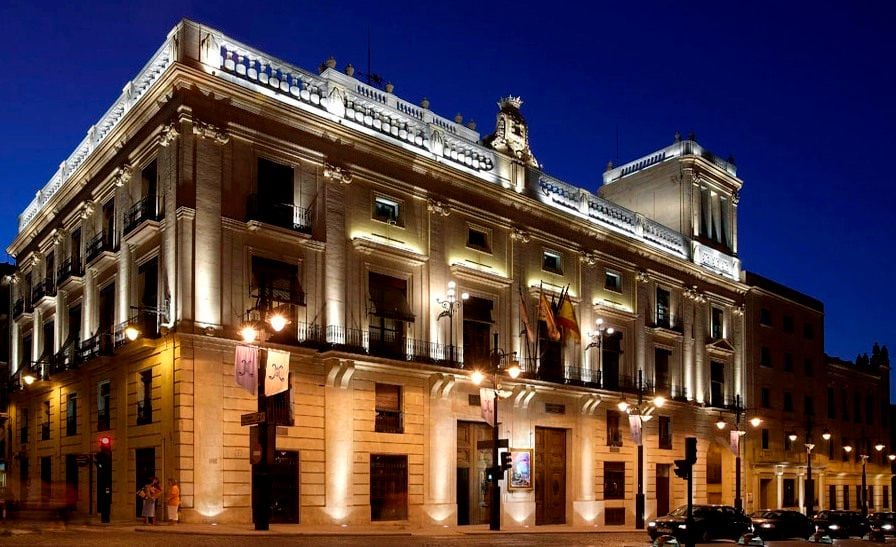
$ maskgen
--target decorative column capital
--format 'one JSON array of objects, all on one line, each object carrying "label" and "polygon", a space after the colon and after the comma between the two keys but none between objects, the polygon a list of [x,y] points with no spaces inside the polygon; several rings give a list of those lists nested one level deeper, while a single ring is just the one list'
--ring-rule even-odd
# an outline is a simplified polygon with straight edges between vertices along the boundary
[{"label": "decorative column capital", "polygon": [[175,123],[172,122],[163,126],[160,132],[160,146],[165,147],[169,146],[172,142],[180,136]]},{"label": "decorative column capital", "polygon": [[80,218],[83,220],[87,220],[92,214],[95,208],[95,203],[91,200],[87,200],[83,202],[80,213]]},{"label": "decorative column capital", "polygon": [[132,177],[133,169],[129,164],[124,164],[114,169],[112,177],[113,182],[116,187],[121,187],[128,183]]},{"label": "decorative column capital", "polygon": [[645,284],[649,282],[651,278],[650,277],[649,273],[645,270],[641,270],[637,272],[636,277],[637,282]]},{"label": "decorative column capital", "polygon": [[738,206],[740,199],[740,194],[738,191],[734,191],[731,195],[731,201],[734,206]]},{"label": "decorative column capital", "polygon": [[692,286],[692,287],[685,289],[684,294],[686,298],[695,302],[696,303],[705,303],[706,299],[705,295],[699,291],[696,285]]},{"label": "decorative column capital", "polygon": [[198,120],[194,120],[193,125],[193,133],[201,139],[208,139],[213,140],[215,144],[223,145],[229,142],[230,138],[229,134],[224,130],[211,124]]},{"label": "decorative column capital", "polygon": [[323,177],[334,182],[338,182],[344,184],[349,184],[352,182],[353,176],[349,170],[329,163],[324,163],[323,170]]},{"label": "decorative column capital", "polygon": [[446,204],[442,202],[435,200],[430,199],[428,203],[428,212],[445,217],[449,216],[451,212],[450,207]]},{"label": "decorative column capital", "polygon": [[582,253],[581,257],[581,261],[588,266],[594,266],[599,261],[598,256],[596,252],[590,251],[592,252],[586,252]]},{"label": "decorative column capital", "polygon": [[526,231],[515,228],[512,228],[510,235],[511,239],[522,243],[528,243],[531,239],[531,235]]}]

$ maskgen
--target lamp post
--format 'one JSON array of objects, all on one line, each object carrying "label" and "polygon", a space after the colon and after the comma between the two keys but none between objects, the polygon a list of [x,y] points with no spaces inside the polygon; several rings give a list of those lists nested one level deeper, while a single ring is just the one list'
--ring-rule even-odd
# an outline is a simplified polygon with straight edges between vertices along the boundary
[{"label": "lamp post", "polygon": [[[741,469],[742,459],[742,445],[739,437],[737,446],[737,451],[735,455],[735,491],[734,506],[739,510],[743,510],[742,487],[742,473]],[[735,417],[735,430],[738,436],[745,437],[746,431],[741,428],[741,418],[746,415],[747,410],[742,405],[742,400],[740,394],[736,394],[735,399],[734,411]],[[761,418],[755,416],[748,421],[754,428],[758,427],[762,422]],[[723,418],[720,417],[716,424],[718,430],[724,430],[727,425]]]},{"label": "lamp post", "polygon": [[[491,369],[492,387],[494,395],[493,404],[492,443],[491,495],[490,512],[490,530],[500,531],[500,491],[499,474],[501,470],[501,465],[499,459],[499,432],[498,411],[500,392],[499,375],[502,371],[501,364],[509,356],[498,348],[498,333],[493,333],[494,346],[491,358]],[[511,360],[504,370],[511,379],[516,379],[521,371],[514,352],[511,356]],[[482,372],[475,370],[471,377],[473,382],[478,385],[486,378]]]},{"label": "lamp post", "polygon": [[[258,442],[261,448],[261,457],[257,464],[253,464],[253,477],[258,486],[253,489],[252,514],[256,531],[264,531],[269,530],[272,500],[272,482],[268,462],[270,454],[275,448],[272,437],[277,425],[270,426],[267,419],[257,424]],[[246,312],[247,320],[241,327],[239,334],[247,344],[255,343],[269,327],[275,333],[283,330],[288,322],[287,318],[281,313],[271,309],[263,296],[257,307]],[[257,412],[267,414],[267,398],[264,391],[264,382],[259,380],[257,390]],[[257,378],[264,378],[265,370],[260,358],[257,363],[259,367]],[[253,312],[260,314],[261,321],[252,321]]]},{"label": "lamp post", "polygon": [[447,316],[449,323],[449,361],[452,365],[455,361],[454,324],[454,316],[457,311],[469,297],[469,294],[465,292],[460,295],[460,300],[457,298],[455,281],[449,281],[447,287],[445,299],[437,298],[437,303],[442,306],[443,310],[439,315],[437,320]]},{"label": "lamp post", "polygon": [[611,335],[615,332],[613,327],[605,326],[603,318],[597,318],[595,321],[595,330],[591,332],[591,341],[585,348],[586,351],[594,347],[598,347],[598,363],[599,385],[603,387],[603,349],[604,335]]},{"label": "lamp post", "polygon": [[807,473],[805,501],[805,515],[810,518],[814,515],[814,483],[812,475],[812,450],[816,447],[812,440],[812,430],[813,426],[812,417],[812,412],[806,414],[806,437],[804,445],[806,449],[806,457]]},{"label": "lamp post", "polygon": [[643,463],[644,459],[643,446],[643,424],[652,418],[652,411],[665,405],[665,398],[661,396],[656,396],[649,401],[643,401],[644,390],[643,377],[643,370],[638,369],[637,392],[638,397],[636,406],[631,405],[624,400],[620,401],[617,406],[619,410],[628,414],[630,422],[635,415],[639,421],[641,433],[637,446],[637,489],[635,501],[636,521],[636,529],[643,529],[645,525],[645,500],[643,478]]}]

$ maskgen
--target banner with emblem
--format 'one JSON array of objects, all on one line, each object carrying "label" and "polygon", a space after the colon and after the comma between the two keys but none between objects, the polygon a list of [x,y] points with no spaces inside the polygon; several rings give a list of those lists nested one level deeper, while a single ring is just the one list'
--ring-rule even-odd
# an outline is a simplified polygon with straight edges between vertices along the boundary
[{"label": "banner with emblem", "polygon": [[741,435],[741,431],[731,430],[730,433],[730,449],[735,455],[739,455],[739,443]]},{"label": "banner with emblem", "polygon": [[631,414],[627,417],[629,418],[630,429],[633,441],[636,446],[640,446],[642,443],[642,428],[641,419],[639,415]]},{"label": "banner with emblem", "polygon": [[270,349],[267,352],[264,387],[266,396],[275,395],[287,391],[288,387],[290,352]]},{"label": "banner with emblem", "polygon": [[234,377],[236,384],[243,388],[253,395],[257,395],[258,383],[257,375],[258,369],[258,349],[254,347],[242,345],[238,345],[235,350],[234,369]]},{"label": "banner with emblem", "polygon": [[495,423],[495,414],[496,394],[495,390],[486,388],[480,388],[481,415],[490,426],[494,427]]}]

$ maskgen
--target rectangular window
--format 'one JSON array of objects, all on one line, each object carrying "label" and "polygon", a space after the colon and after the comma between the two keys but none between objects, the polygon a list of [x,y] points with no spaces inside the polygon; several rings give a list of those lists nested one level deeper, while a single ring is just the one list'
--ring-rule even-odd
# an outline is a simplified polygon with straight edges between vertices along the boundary
[{"label": "rectangular window", "polygon": [[670,389],[669,367],[669,363],[671,355],[671,351],[663,348],[655,348],[655,386],[658,391],[666,391]]},{"label": "rectangular window", "polygon": [[889,489],[889,485],[882,485],[882,507],[886,509],[890,508]]},{"label": "rectangular window", "polygon": [[30,333],[23,336],[22,341],[20,365],[20,368],[27,369],[32,368],[32,356],[33,340]]},{"label": "rectangular window", "polygon": [[794,320],[792,316],[788,315],[784,315],[782,318],[782,327],[784,331],[790,333],[794,332]]},{"label": "rectangular window", "polygon": [[762,408],[771,408],[771,395],[770,388],[766,387],[761,387],[761,402]]},{"label": "rectangular window", "polygon": [[368,274],[368,294],[370,299],[369,314],[369,344],[370,352],[378,356],[391,357],[399,359],[406,359],[407,355],[406,332],[406,322],[413,322],[415,318],[410,308],[407,298],[407,280],[373,272]]},{"label": "rectangular window", "polygon": [[49,400],[47,400],[42,402],[43,414],[43,420],[41,424],[41,440],[50,440],[50,425],[51,415],[50,406],[51,404]]},{"label": "rectangular window", "polygon": [[[492,315],[494,304],[493,300],[471,296],[463,304],[462,312],[463,316],[462,332],[463,358],[465,366],[472,367],[488,368],[490,361],[491,349],[491,329],[494,322]],[[458,349],[453,346],[457,341],[448,341],[451,346],[449,350],[449,357],[452,361],[459,357]]]},{"label": "rectangular window", "polygon": [[829,485],[828,494],[828,508],[832,510],[837,510],[837,504],[836,485]]},{"label": "rectangular window", "polygon": [[98,383],[97,388],[97,431],[106,431],[111,429],[111,417],[110,413],[111,407],[111,383],[108,379]]},{"label": "rectangular window", "polygon": [[611,291],[619,293],[623,292],[622,291],[622,278],[619,273],[607,270],[609,271],[605,271],[605,289]]},{"label": "rectangular window", "polygon": [[607,410],[607,445],[613,447],[622,447],[622,438],[620,428],[620,413],[613,410]]},{"label": "rectangular window", "polygon": [[869,484],[867,487],[867,498],[868,508],[870,512],[875,506],[874,486]]},{"label": "rectangular window", "polygon": [[812,396],[806,395],[804,398],[804,415],[809,416],[814,416],[814,400]]},{"label": "rectangular window", "polygon": [[544,271],[551,272],[562,275],[563,271],[562,259],[559,254],[551,251],[544,251],[543,256],[542,267]]},{"label": "rectangular window", "polygon": [[804,375],[808,377],[812,377],[814,374],[814,368],[813,363],[811,359],[807,359],[805,360],[804,361]]},{"label": "rectangular window", "polygon": [[853,393],[853,419],[854,423],[861,423],[861,395],[858,393]]},{"label": "rectangular window", "polygon": [[767,347],[763,346],[761,349],[760,366],[769,368],[773,367],[772,366],[771,350]]},{"label": "rectangular window", "polygon": [[82,267],[81,250],[82,240],[80,227],[72,230],[71,241],[70,259],[71,265],[71,274],[75,276],[80,276]]},{"label": "rectangular window", "polygon": [[657,326],[665,328],[671,328],[670,300],[670,295],[669,291],[658,287],[656,290],[656,322]]},{"label": "rectangular window", "polygon": [[760,315],[759,319],[760,325],[765,326],[772,326],[772,319],[770,310],[766,308],[760,308]]},{"label": "rectangular window", "polygon": [[66,414],[66,436],[72,436],[77,434],[77,393],[70,393],[67,395]]},{"label": "rectangular window", "polygon": [[711,406],[717,407],[721,407],[725,406],[725,367],[724,363],[712,361],[710,370],[711,376],[710,394],[711,402]]},{"label": "rectangular window", "polygon": [[251,296],[255,299],[258,305],[293,305],[302,306],[305,302],[305,295],[299,280],[299,266],[293,263],[289,263],[258,256],[252,256],[251,262],[252,274],[250,292]]},{"label": "rectangular window", "polygon": [[374,200],[373,215],[373,219],[393,225],[402,225],[401,218],[401,211],[399,202],[385,197],[376,196]]},{"label": "rectangular window", "polygon": [[842,403],[841,406],[842,414],[842,418],[845,422],[849,420],[849,404],[848,397],[846,389],[841,388],[841,399]]},{"label": "rectangular window", "polygon": [[792,507],[796,506],[796,496],[795,479],[789,478],[791,479],[785,478],[783,481],[783,507]]},{"label": "rectangular window", "polygon": [[712,339],[717,340],[724,338],[724,311],[720,308],[712,307],[711,312],[711,335]]},{"label": "rectangular window", "polygon": [[843,485],[843,510],[850,510],[850,489],[849,485]]},{"label": "rectangular window", "polygon": [[51,318],[51,320],[44,322],[42,330],[42,346],[41,359],[48,359],[53,355],[54,341],[54,322]]},{"label": "rectangular window", "polygon": [[671,418],[668,416],[659,416],[658,425],[659,449],[672,449]]},{"label": "rectangular window", "polygon": [[827,415],[828,419],[836,419],[836,406],[834,392],[834,387],[827,387]]},{"label": "rectangular window", "polygon": [[159,303],[159,262],[158,257],[154,257],[139,266],[137,273],[137,289],[139,297],[139,315],[137,319],[142,335],[148,338],[154,338],[158,333],[161,311]]},{"label": "rectangular window", "polygon": [[81,329],[81,305],[77,304],[69,308],[68,319],[68,335],[64,345],[69,345],[81,341],[80,333]]},{"label": "rectangular window", "polygon": [[248,195],[247,206],[247,220],[253,220],[288,229],[297,229],[308,225],[310,220],[304,217],[305,211],[295,205],[295,175],[292,167],[263,158],[257,158],[257,170],[256,193]]},{"label": "rectangular window", "polygon": [[792,393],[785,391],[783,395],[783,410],[786,412],[794,412],[793,398]]},{"label": "rectangular window", "polygon": [[152,404],[152,368],[142,371],[138,374],[137,397],[137,425],[143,425],[152,423],[153,419]]},{"label": "rectangular window", "polygon": [[625,499],[625,462],[618,462],[604,461],[604,500],[618,500]]},{"label": "rectangular window", "polygon": [[793,354],[785,352],[783,356],[783,363],[785,372],[793,372]]},{"label": "rectangular window", "polygon": [[813,326],[809,323],[805,323],[804,326],[803,330],[803,334],[805,339],[810,340],[814,338],[814,331]]},{"label": "rectangular window", "polygon": [[866,395],[865,402],[865,420],[867,425],[873,425],[874,421],[874,400],[872,395]]},{"label": "rectangular window", "polygon": [[470,248],[488,253],[492,253],[491,246],[491,232],[489,229],[476,226],[468,226],[468,233],[466,246]]},{"label": "rectangular window", "polygon": [[398,385],[375,383],[375,431],[383,433],[403,433],[403,418],[402,407],[401,386]]},{"label": "rectangular window", "polygon": [[765,450],[769,449],[769,430],[767,429],[762,429],[761,432],[761,446],[763,450]]},{"label": "rectangular window", "polygon": [[26,408],[20,408],[18,415],[19,424],[20,440],[20,444],[24,444],[29,442],[29,410]]}]

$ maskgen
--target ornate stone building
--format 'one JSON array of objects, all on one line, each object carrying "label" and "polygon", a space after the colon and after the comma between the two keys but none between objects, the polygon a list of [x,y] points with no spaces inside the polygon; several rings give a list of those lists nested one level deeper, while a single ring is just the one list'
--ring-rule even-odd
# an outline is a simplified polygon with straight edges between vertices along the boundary
[{"label": "ornate stone building", "polygon": [[[534,157],[519,97],[501,99],[495,133],[483,138],[476,130],[397,97],[392,90],[370,87],[329,59],[316,74],[276,59],[198,23],[182,22],[19,218],[19,234],[8,249],[17,259],[12,332],[12,488],[19,500],[52,500],[65,491],[85,514],[96,510],[98,488],[83,463],[103,436],[111,438],[111,518],[135,516],[135,489],[152,474],[180,480],[185,521],[250,522],[253,497],[250,434],[240,417],[258,409],[256,397],[235,382],[234,354],[247,321],[264,329],[257,348],[289,352],[290,394],[278,400],[290,423],[276,428],[274,521],[355,525],[389,521],[451,526],[487,522],[490,498],[484,483],[492,454],[477,443],[492,436],[481,412],[482,394],[471,372],[517,359],[523,371],[518,379],[501,376],[499,432],[515,454],[532,454],[531,470],[501,484],[502,518],[505,528],[547,524],[633,526],[686,500],[685,484],[670,472],[687,435],[699,437],[694,500],[732,503],[735,459],[715,421],[739,396],[750,405],[744,282],[737,253],[737,193],[741,186],[734,167],[689,138],[606,173],[599,196],[543,173]],[[559,341],[538,309],[543,301],[565,310]],[[288,320],[280,331],[271,327],[275,313]]]}]

